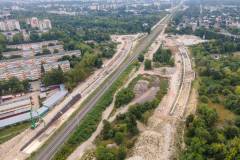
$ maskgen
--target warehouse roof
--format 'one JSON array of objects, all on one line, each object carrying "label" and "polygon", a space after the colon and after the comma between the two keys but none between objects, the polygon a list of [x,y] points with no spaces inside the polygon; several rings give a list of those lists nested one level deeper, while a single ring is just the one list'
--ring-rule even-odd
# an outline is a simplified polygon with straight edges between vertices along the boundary
[{"label": "warehouse roof", "polygon": [[30,105],[31,103],[31,102],[30,98],[21,100],[11,103],[1,104],[0,107],[0,112],[7,110],[13,109],[16,108],[23,106]]},{"label": "warehouse roof", "polygon": [[55,93],[44,101],[43,104],[43,106],[45,106],[49,108],[51,108],[59,102],[65,97],[68,92],[69,91],[64,90],[60,90],[62,91],[59,91]]},{"label": "warehouse roof", "polygon": [[[21,122],[23,122],[31,119],[31,117],[30,112],[22,114],[12,117],[1,120],[0,121],[0,128],[11,125]],[[39,108],[37,111],[32,111],[32,117],[34,118],[38,117],[38,116],[43,114],[47,112],[48,110],[48,108],[44,107]]]},{"label": "warehouse roof", "polygon": [[[61,90],[53,94],[53,95],[43,102],[43,106],[41,107],[36,111],[32,111],[32,116],[33,118],[37,118],[40,114],[41,115],[45,114],[48,110],[48,108],[51,108],[63,99],[68,92],[67,90],[63,89],[65,87],[61,87]],[[12,117],[8,118],[1,120],[0,121],[0,128],[11,125],[21,122],[23,122],[31,119],[30,112],[22,114]]]}]

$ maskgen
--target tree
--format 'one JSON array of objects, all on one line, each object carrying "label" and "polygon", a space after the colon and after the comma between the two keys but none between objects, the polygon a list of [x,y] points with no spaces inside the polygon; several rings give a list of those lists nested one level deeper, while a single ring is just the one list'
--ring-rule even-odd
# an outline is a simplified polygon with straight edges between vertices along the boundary
[{"label": "tree", "polygon": [[173,65],[174,62],[173,62],[171,50],[167,49],[163,49],[161,46],[155,54],[154,53],[153,60],[154,62],[158,62],[169,65]]},{"label": "tree", "polygon": [[64,50],[69,50],[67,51],[74,50],[76,49],[76,43],[72,40],[68,42],[65,42],[64,45]]},{"label": "tree", "polygon": [[152,68],[152,63],[151,65],[152,61],[148,59],[146,59],[144,65],[145,70],[151,70]]},{"label": "tree", "polygon": [[103,63],[101,58],[97,58],[95,61],[95,65],[94,66],[98,68],[101,68]]},{"label": "tree", "polygon": [[196,112],[198,112],[200,117],[204,120],[207,126],[211,126],[217,121],[218,117],[216,110],[214,110],[208,107],[207,105],[203,104],[198,107],[198,111]]},{"label": "tree", "polygon": [[54,49],[53,53],[59,53],[59,50],[58,49]]},{"label": "tree", "polygon": [[226,156],[226,160],[236,160],[240,159],[240,138],[236,138],[232,139],[232,140],[228,142],[227,147]]},{"label": "tree", "polygon": [[108,139],[113,137],[114,133],[112,129],[111,125],[108,121],[104,120],[103,123],[104,124],[102,132],[103,138],[104,139]]},{"label": "tree", "polygon": [[60,69],[54,69],[50,71],[46,73],[45,73],[42,79],[43,83],[47,86],[59,84],[64,83],[64,75],[62,70]]},{"label": "tree", "polygon": [[138,57],[138,61],[141,62],[145,61],[144,60],[144,55],[142,54],[141,53]]},{"label": "tree", "polygon": [[224,156],[225,158],[226,149],[226,145],[222,143],[212,143],[210,146],[209,151],[211,156],[212,156],[216,159],[223,159]]},{"label": "tree", "polygon": [[9,94],[15,94],[21,92],[25,92],[29,90],[30,86],[29,81],[27,80],[20,81],[19,79],[15,77],[12,77],[8,80],[6,80],[0,81],[0,95]]},{"label": "tree", "polygon": [[208,97],[203,95],[203,96],[200,97],[200,101],[204,103],[208,103],[209,99],[208,101]]},{"label": "tree", "polygon": [[34,42],[39,41],[41,38],[38,33],[31,33],[30,35],[30,39]]},{"label": "tree", "polygon": [[239,129],[235,126],[227,126],[224,131],[225,135],[228,139],[231,139],[238,136],[239,134]]},{"label": "tree", "polygon": [[236,86],[235,91],[236,94],[239,95],[240,95],[240,86]]},{"label": "tree", "polygon": [[121,90],[117,93],[115,102],[115,106],[118,107],[122,107],[120,106],[125,105],[129,103],[135,96],[132,90],[128,88],[125,88]]},{"label": "tree", "polygon": [[237,116],[235,120],[235,125],[240,128],[240,116]]},{"label": "tree", "polygon": [[24,41],[24,37],[23,37],[22,33],[18,33],[14,35],[13,38],[13,42],[16,43],[22,43]]},{"label": "tree", "polygon": [[123,133],[119,132],[117,132],[116,134],[115,132],[114,140],[118,145],[122,143],[123,143],[124,137]]},{"label": "tree", "polygon": [[51,54],[51,51],[49,49],[45,48],[42,49],[42,54],[44,55]]},{"label": "tree", "polygon": [[1,53],[6,49],[6,45],[7,41],[5,36],[1,33],[0,34],[0,53]]},{"label": "tree", "polygon": [[126,148],[124,146],[120,146],[118,150],[117,159],[118,160],[124,160],[126,157],[127,153],[126,152]]},{"label": "tree", "polygon": [[194,118],[194,116],[195,115],[191,114],[186,118],[186,126],[189,127],[189,124],[193,122]]},{"label": "tree", "polygon": [[102,146],[98,146],[96,150],[96,156],[97,160],[115,160],[116,155],[115,154],[112,149]]}]

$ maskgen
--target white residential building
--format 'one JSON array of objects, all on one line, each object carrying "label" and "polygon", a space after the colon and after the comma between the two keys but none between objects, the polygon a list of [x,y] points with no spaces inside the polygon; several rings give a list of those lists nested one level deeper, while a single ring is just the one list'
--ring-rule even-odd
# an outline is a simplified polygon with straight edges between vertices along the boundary
[{"label": "white residential building", "polygon": [[52,27],[51,22],[49,19],[45,19],[41,21],[39,21],[39,28],[41,31],[49,29],[53,28]]},{"label": "white residential building", "polygon": [[60,67],[61,68],[63,72],[65,72],[69,70],[70,70],[70,64],[68,60],[66,61],[55,62],[44,64],[43,65],[44,72],[48,72],[54,69],[58,69]]},{"label": "white residential building", "polygon": [[43,68],[44,66],[46,71],[50,71],[51,69],[60,67],[64,72],[68,71],[70,69],[70,65],[69,61],[58,62],[59,59],[65,55],[74,56],[72,55],[79,56],[81,55],[81,52],[78,50],[74,51],[64,52],[62,52],[55,54],[53,54],[31,58],[23,58],[7,60],[0,61],[0,80],[4,80],[8,79],[12,77],[16,77],[21,80],[27,79],[32,80],[37,80],[41,78],[41,67],[44,63]]},{"label": "white residential building", "polygon": [[49,29],[51,29],[52,28],[51,21],[48,19],[39,20],[37,17],[32,17],[30,21],[29,19],[26,20],[28,24],[30,24],[32,28],[39,28],[39,30],[43,31]]},{"label": "white residential building", "polygon": [[32,28],[36,28],[39,27],[39,21],[37,17],[32,17],[30,21],[30,24]]},{"label": "white residential building", "polygon": [[15,20],[6,20],[4,21],[0,21],[0,30],[3,31],[8,31],[21,30],[20,26],[19,21]]}]

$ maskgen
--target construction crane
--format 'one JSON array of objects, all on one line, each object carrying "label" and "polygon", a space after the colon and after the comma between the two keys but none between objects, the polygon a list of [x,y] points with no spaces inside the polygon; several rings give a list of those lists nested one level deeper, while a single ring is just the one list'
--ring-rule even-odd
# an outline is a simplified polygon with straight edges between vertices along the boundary
[{"label": "construction crane", "polygon": [[46,124],[44,120],[40,114],[36,111],[38,116],[35,118],[33,116],[33,112],[32,114],[33,111],[31,106],[30,116],[31,118],[31,128],[34,129],[41,123],[39,122],[43,122],[45,128]]},{"label": "construction crane", "polygon": [[34,129],[35,129],[37,125],[36,126],[36,121],[33,117],[32,112],[32,106],[30,111],[31,123],[31,128]]}]

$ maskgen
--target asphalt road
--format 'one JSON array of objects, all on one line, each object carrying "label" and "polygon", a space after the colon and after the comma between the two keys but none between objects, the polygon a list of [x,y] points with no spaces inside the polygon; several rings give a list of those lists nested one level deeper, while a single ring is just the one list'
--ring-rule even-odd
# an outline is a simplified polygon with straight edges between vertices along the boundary
[{"label": "asphalt road", "polygon": [[39,160],[48,160],[52,159],[54,155],[61,147],[67,139],[69,136],[76,128],[80,122],[91,109],[95,106],[98,101],[103,95],[118,78],[121,74],[133,61],[137,59],[138,55],[146,49],[157,37],[161,32],[165,24],[169,22],[170,16],[169,16],[147,36],[140,40],[139,42],[134,49],[132,54],[120,66],[108,79],[101,87],[102,88],[98,89],[95,95],[91,97],[91,98],[79,112],[70,120],[66,123],[64,127],[62,127],[60,131],[56,134],[49,140],[47,145],[34,156],[34,159]]}]

